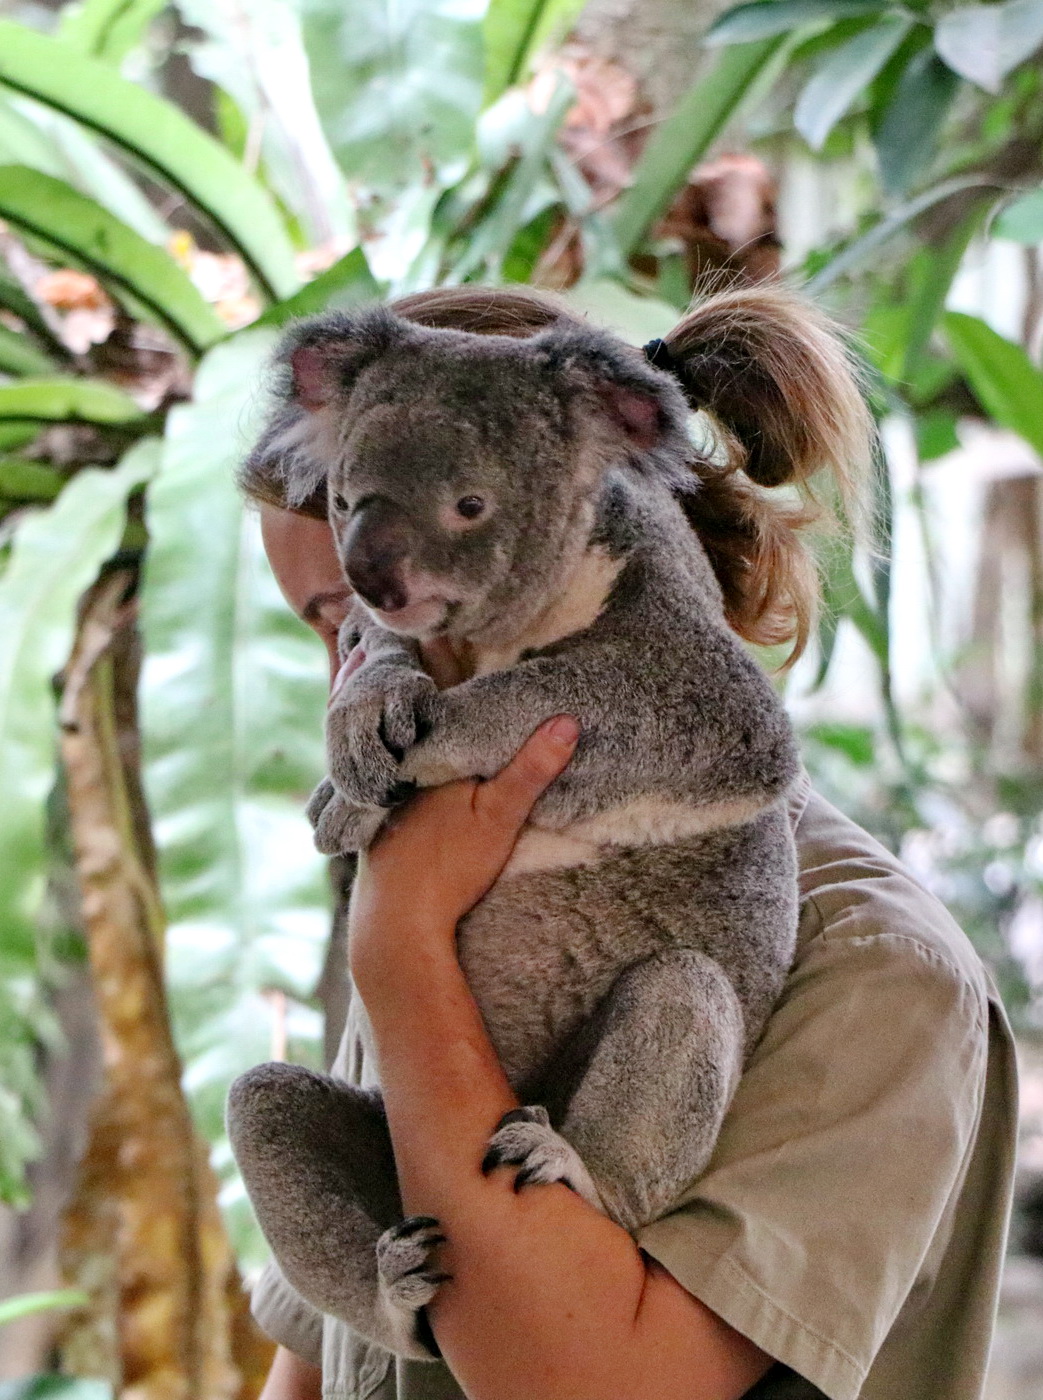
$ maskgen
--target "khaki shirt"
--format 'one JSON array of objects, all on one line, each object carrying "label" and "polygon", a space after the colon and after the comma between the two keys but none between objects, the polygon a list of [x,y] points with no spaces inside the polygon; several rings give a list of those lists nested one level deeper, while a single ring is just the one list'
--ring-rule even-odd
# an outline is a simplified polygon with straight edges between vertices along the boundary
[{"label": "khaki shirt", "polygon": [[[976,953],[940,903],[922,889],[890,853],[810,790],[804,778],[790,803],[800,855],[801,915],[796,959],[779,1003],[748,1064],[708,1168],[668,1213],[638,1233],[639,1244],[690,1292],[777,1360],[748,1400],[977,1400],[982,1395],[1008,1219],[1016,1130],[1016,1083],[1012,1040],[1002,1006]],[[314,1312],[270,1265],[254,1292],[254,1315],[273,1338],[322,1368],[325,1400],[461,1400],[462,1393],[444,1364],[403,1361],[361,1341],[345,1325]],[[365,1074],[350,1017],[335,1070],[356,1081]]]}]

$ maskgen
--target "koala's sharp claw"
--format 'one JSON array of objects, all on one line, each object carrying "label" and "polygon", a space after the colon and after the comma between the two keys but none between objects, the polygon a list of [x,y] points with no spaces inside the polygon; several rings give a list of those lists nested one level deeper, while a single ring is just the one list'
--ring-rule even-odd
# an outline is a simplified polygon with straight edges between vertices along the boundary
[{"label": "koala's sharp claw", "polygon": [[425,1329],[424,1307],[431,1301],[441,1284],[449,1280],[452,1275],[432,1264],[432,1252],[447,1241],[435,1217],[411,1217],[385,1231],[376,1245],[379,1286],[384,1304],[391,1314],[398,1317],[409,1332],[435,1355],[439,1354],[429,1328]]},{"label": "koala's sharp claw", "polygon": [[522,1106],[509,1111],[502,1116],[497,1125],[497,1131],[512,1123],[525,1122],[538,1123],[545,1127],[550,1127],[550,1118],[546,1108],[541,1105],[533,1105],[529,1106]]},{"label": "koala's sharp claw", "polygon": [[513,1185],[516,1194],[529,1185],[563,1183],[598,1209],[604,1210],[599,1193],[582,1160],[569,1142],[551,1127],[548,1113],[541,1105],[512,1110],[502,1117],[484,1155],[480,1170],[487,1175],[498,1166],[518,1166]]},{"label": "koala's sharp claw", "polygon": [[389,1228],[382,1238],[390,1240],[397,1240],[406,1239],[423,1230],[437,1227],[440,1223],[436,1217],[419,1215],[406,1218],[398,1224]]},{"label": "koala's sharp claw", "polygon": [[400,805],[417,792],[417,785],[414,781],[402,780],[392,785],[387,792],[385,801],[381,806],[392,807]]},{"label": "koala's sharp claw", "polygon": [[[404,1278],[424,1274],[428,1282],[439,1283],[447,1281],[452,1276],[446,1272],[431,1271],[425,1262],[404,1271],[399,1277]],[[436,1236],[427,1242],[432,1246],[446,1242],[446,1236]]]}]

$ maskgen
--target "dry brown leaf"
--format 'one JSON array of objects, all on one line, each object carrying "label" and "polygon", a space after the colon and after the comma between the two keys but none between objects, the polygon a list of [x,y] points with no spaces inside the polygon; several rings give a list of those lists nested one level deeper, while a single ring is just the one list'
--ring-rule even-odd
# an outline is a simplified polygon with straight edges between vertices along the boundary
[{"label": "dry brown leaf", "polygon": [[99,282],[91,275],[68,268],[62,268],[44,274],[35,284],[34,291],[37,298],[58,310],[69,312],[74,311],[97,311],[112,307],[111,300]]}]

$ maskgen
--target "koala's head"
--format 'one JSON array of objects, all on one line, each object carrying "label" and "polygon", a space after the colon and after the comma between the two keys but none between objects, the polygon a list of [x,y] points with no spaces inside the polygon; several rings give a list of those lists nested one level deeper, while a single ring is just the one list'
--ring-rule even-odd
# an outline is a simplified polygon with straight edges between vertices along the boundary
[{"label": "koala's head", "polygon": [[325,484],[329,515],[345,576],[382,625],[417,638],[510,639],[560,593],[589,539],[604,475],[613,466],[654,475],[671,485],[679,484],[690,452],[686,430],[687,407],[679,388],[616,338],[566,319],[526,339],[423,327],[378,308],[355,315],[334,314],[300,323],[289,333],[278,356],[283,378],[280,407],[247,468],[278,473],[291,508]]}]

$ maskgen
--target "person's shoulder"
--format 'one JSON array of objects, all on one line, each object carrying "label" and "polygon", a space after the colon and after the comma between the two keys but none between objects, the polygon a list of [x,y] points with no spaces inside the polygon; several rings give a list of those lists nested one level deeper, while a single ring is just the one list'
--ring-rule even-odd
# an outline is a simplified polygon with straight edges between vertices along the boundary
[{"label": "person's shoulder", "polygon": [[984,1012],[986,1002],[996,999],[992,983],[973,945],[938,898],[923,887],[901,861],[863,829],[815,792],[805,780],[794,793],[790,811],[795,823],[802,911],[799,951],[812,955],[815,948],[871,957],[874,961],[884,956],[921,969],[933,968],[938,977],[954,982]]}]

